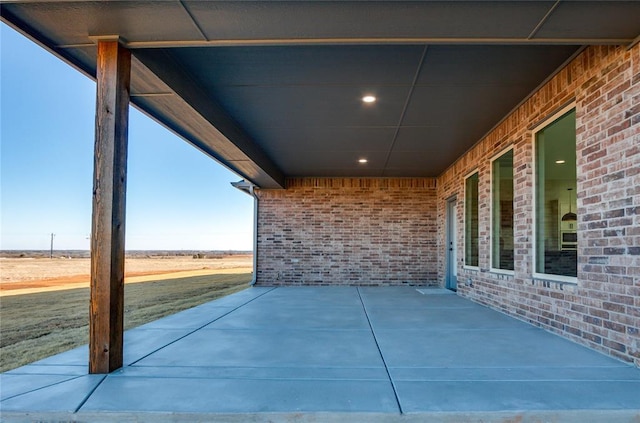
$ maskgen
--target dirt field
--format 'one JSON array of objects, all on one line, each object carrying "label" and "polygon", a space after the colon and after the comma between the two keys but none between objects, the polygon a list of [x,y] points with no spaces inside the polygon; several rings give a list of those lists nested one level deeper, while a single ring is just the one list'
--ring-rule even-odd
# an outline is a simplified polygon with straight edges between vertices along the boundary
[{"label": "dirt field", "polygon": [[[89,259],[0,259],[2,278],[0,285],[0,371],[6,371],[72,348],[88,343],[89,287]],[[219,259],[165,258],[138,258],[128,259],[126,264],[125,305],[125,329],[129,329],[140,325],[238,291],[246,288],[251,278],[252,257],[239,255]]]},{"label": "dirt field", "polygon": [[[70,259],[58,258],[0,258],[0,296],[15,295],[64,289],[88,287],[90,278],[90,258],[74,258]],[[125,263],[126,283],[133,283],[165,279],[169,277],[186,277],[225,273],[241,273],[252,272],[252,255],[233,255],[217,259],[194,259],[190,257],[126,258]]]}]

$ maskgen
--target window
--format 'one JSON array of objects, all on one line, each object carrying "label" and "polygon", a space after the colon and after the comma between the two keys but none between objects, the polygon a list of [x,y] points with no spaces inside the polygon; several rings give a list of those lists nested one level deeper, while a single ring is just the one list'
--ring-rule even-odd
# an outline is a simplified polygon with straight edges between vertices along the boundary
[{"label": "window", "polygon": [[577,185],[576,150],[576,126],[575,109],[553,121],[535,134],[535,265],[535,273],[572,277],[577,277],[577,208],[576,189]]},{"label": "window", "polygon": [[514,254],[513,209],[513,150],[510,150],[492,162],[492,268],[504,270],[514,270]]},{"label": "window", "polygon": [[478,205],[478,187],[479,177],[477,172],[465,179],[465,264],[468,266],[478,266],[478,245],[479,230]]}]

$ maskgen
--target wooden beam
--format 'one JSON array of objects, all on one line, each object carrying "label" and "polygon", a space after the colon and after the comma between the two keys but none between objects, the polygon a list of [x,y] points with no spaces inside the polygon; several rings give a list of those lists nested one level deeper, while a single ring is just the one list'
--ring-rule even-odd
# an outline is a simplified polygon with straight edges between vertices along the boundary
[{"label": "wooden beam", "polygon": [[91,241],[91,276],[89,373],[109,373],[123,366],[124,267],[126,179],[131,52],[120,45],[117,40],[98,40],[97,65],[97,86],[94,165],[93,206]]},{"label": "wooden beam", "polygon": [[[136,69],[134,81],[140,80],[140,72],[145,73],[145,81],[157,79],[176,95],[170,102],[156,103],[159,107],[154,110],[149,101],[145,105],[148,110],[172,130],[190,142],[199,149],[261,188],[284,188],[285,176],[276,164],[247,132],[228,113],[223,106],[210,96],[202,95],[207,91],[184,70],[170,53],[154,54],[137,51],[132,65]],[[140,100],[136,97],[134,102]]]}]

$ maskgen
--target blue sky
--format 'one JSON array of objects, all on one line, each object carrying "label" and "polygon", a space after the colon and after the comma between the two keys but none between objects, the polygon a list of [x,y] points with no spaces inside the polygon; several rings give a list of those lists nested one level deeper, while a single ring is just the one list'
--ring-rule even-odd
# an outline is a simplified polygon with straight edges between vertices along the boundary
[{"label": "blue sky", "polygon": [[[90,79],[5,25],[0,24],[0,249],[49,249],[50,233],[55,233],[54,249],[88,249],[91,219],[95,99],[95,83]],[[126,245],[127,250],[145,249],[252,250],[253,198],[230,186],[230,182],[242,179],[134,108],[130,109],[127,197]]]}]

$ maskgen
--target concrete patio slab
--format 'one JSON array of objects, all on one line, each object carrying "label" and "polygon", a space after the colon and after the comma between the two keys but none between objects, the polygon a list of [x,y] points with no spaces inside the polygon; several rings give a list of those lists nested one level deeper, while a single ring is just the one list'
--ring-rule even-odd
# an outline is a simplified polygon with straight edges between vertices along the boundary
[{"label": "concrete patio slab", "polygon": [[443,331],[423,329],[401,330],[376,330],[376,336],[388,367],[472,367],[476,368],[491,367],[557,367],[572,366],[594,367],[611,365],[598,353],[588,349],[574,350],[572,342],[556,336],[549,337],[548,333],[536,328],[525,326],[518,329],[490,330],[457,330]]},{"label": "concrete patio slab", "polygon": [[542,367],[538,366],[520,367],[464,367],[456,368],[448,367],[444,368],[434,367],[427,368],[413,367],[389,367],[389,372],[394,381],[508,381],[512,382],[527,381],[603,381],[611,382],[624,381],[640,381],[640,371],[630,366],[621,367],[613,365],[612,366],[592,367]]},{"label": "concrete patio slab", "polygon": [[20,411],[29,410],[29,412],[40,411],[61,411],[71,413],[76,412],[86,399],[93,393],[96,388],[106,377],[105,375],[84,375],[67,380],[62,382],[41,387],[35,390],[31,390],[21,395],[15,395],[1,402],[3,420],[6,416],[5,413],[9,411]]},{"label": "concrete patio slab", "polygon": [[205,329],[270,329],[275,327],[283,329],[324,329],[347,330],[362,330],[369,331],[369,323],[361,307],[329,306],[325,305],[311,304],[304,306],[292,304],[286,305],[266,305],[258,303],[249,304],[231,315],[225,316],[208,325]]},{"label": "concrete patio slab", "polygon": [[142,329],[198,329],[204,326],[236,309],[238,307],[206,307],[198,306],[180,313],[177,313],[143,325],[138,328]]},{"label": "concrete patio slab", "polygon": [[4,400],[11,397],[44,387],[55,385],[75,378],[77,376],[56,374],[34,374],[30,371],[28,372],[15,374],[7,373],[0,376],[1,389],[0,390],[0,400]]},{"label": "concrete patio slab", "polygon": [[385,422],[518,421],[617,422],[640,420],[640,370],[442,290],[424,287],[424,293],[410,287],[289,287],[285,288],[253,288],[128,331],[125,336],[125,367],[109,375],[87,375],[87,348],[82,347],[0,375],[2,398],[0,405],[3,421],[259,421],[337,422],[342,421]]},{"label": "concrete patio slab", "polygon": [[259,330],[223,330],[205,329],[192,334],[180,342],[168,346],[137,363],[142,366],[195,366],[308,367],[384,367],[371,332],[363,331],[263,329]]},{"label": "concrete patio slab", "polygon": [[399,409],[393,395],[393,390],[389,381],[356,380],[315,380],[237,379],[165,378],[119,377],[106,379],[81,409],[88,411],[150,411],[212,413],[279,412],[315,412],[322,411],[399,413]]},{"label": "concrete patio slab", "polygon": [[277,288],[268,292],[268,302],[261,302],[264,304],[268,303],[274,306],[294,306],[305,307],[309,306],[316,307],[352,307],[361,308],[362,304],[358,290],[354,287],[329,287],[307,286]]},{"label": "concrete patio slab", "polygon": [[401,310],[391,307],[367,306],[367,312],[372,324],[377,330],[400,330],[423,329],[434,330],[431,328],[437,328],[444,331],[465,329],[469,330],[474,329],[482,330],[497,329],[518,329],[522,328],[521,322],[507,316],[482,307],[454,307],[438,308],[425,306],[421,307],[407,307]]},{"label": "concrete patio slab", "polygon": [[577,381],[482,381],[472,380],[470,381],[453,381],[395,382],[403,412],[408,413],[431,411],[455,411],[459,412],[521,410],[577,410],[592,409],[596,410],[637,408],[640,393],[637,381]]},{"label": "concrete patio slab", "polygon": [[50,365],[33,363],[32,364],[8,371],[3,374],[0,374],[0,378],[13,374],[22,375],[28,374],[41,375],[61,375],[69,377],[70,376],[79,376],[86,375],[88,371],[88,365],[71,365],[67,366],[63,365]]},{"label": "concrete patio slab", "polygon": [[138,365],[125,367],[111,374],[110,376],[120,376],[184,378],[203,378],[240,379],[292,379],[305,380],[309,379],[320,380],[371,380],[388,381],[389,377],[384,367],[367,368],[305,367],[218,367],[186,366],[166,367],[142,366]]}]

